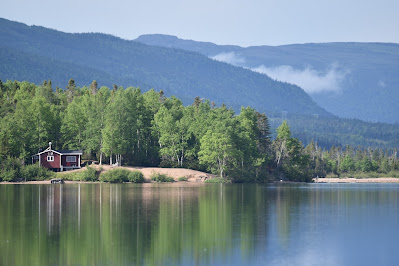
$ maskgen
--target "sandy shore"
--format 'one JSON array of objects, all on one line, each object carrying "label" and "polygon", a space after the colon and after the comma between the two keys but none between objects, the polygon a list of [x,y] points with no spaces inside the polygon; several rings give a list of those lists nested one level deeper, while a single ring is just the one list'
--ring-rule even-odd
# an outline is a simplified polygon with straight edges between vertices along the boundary
[{"label": "sandy shore", "polygon": [[315,183],[399,183],[399,178],[365,178],[361,179],[351,178],[320,178],[316,179],[313,179]]},{"label": "sandy shore", "polygon": [[150,180],[150,176],[154,173],[165,174],[174,178],[176,182],[179,177],[187,177],[189,181],[204,181],[207,179],[215,177],[214,175],[207,173],[195,170],[188,169],[182,168],[169,168],[147,167],[114,167],[107,165],[98,166],[100,165],[93,165],[98,169],[102,169],[103,171],[107,171],[111,169],[120,168],[129,169],[127,170],[133,171],[137,170],[143,173],[145,179]]}]

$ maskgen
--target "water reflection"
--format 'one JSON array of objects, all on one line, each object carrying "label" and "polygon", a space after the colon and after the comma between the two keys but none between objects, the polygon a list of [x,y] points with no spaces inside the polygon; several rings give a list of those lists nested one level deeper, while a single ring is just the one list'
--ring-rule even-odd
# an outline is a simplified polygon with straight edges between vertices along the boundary
[{"label": "water reflection", "polygon": [[247,264],[270,265],[293,264],[299,265],[318,264],[328,265],[345,264],[394,264],[399,258],[395,249],[399,241],[391,236],[399,235],[399,186],[395,184],[384,185],[368,184],[331,185],[325,184],[294,185],[286,184],[268,185],[226,184],[83,184],[61,185],[0,185],[0,265],[33,265],[64,264],[121,265],[144,264],[154,265],[227,264],[238,265]]}]

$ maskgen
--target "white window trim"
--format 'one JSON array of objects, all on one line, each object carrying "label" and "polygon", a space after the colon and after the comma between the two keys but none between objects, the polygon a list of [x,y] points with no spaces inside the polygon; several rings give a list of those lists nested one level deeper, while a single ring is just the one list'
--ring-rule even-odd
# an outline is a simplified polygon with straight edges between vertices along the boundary
[{"label": "white window trim", "polygon": [[54,156],[47,156],[47,161],[49,162],[53,162],[54,160]]},{"label": "white window trim", "polygon": [[[76,162],[76,156],[66,156],[66,162]],[[72,159],[74,160],[71,160]]]}]

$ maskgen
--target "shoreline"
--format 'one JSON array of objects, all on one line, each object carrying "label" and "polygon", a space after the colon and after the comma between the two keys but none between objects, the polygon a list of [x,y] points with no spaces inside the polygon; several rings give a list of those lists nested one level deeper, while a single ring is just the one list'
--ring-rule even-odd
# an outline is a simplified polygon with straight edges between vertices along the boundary
[{"label": "shoreline", "polygon": [[[140,171],[144,175],[145,181],[144,183],[159,183],[157,182],[151,182],[151,176],[153,173],[164,174],[169,176],[173,178],[175,182],[166,182],[169,183],[204,183],[205,180],[211,179],[217,177],[212,174],[190,169],[182,168],[170,168],[148,167],[135,167],[121,166],[99,165],[90,165],[98,171],[105,172],[110,170],[119,168],[124,169],[131,171]],[[32,181],[10,182],[4,181],[0,182],[0,184],[50,184],[50,180],[42,180],[38,181]],[[62,178],[62,176],[71,173],[83,171],[86,169],[83,166],[82,168],[69,171],[57,172],[55,178]],[[85,183],[102,183],[99,181],[78,181],[64,180],[64,184]],[[188,181],[179,181],[178,178],[181,177],[187,177]]]},{"label": "shoreline", "polygon": [[383,177],[379,178],[359,178],[361,179],[353,178],[315,178],[313,179],[314,183],[399,183],[399,178],[392,178]]},{"label": "shoreline", "polygon": [[[90,165],[98,171],[105,172],[114,169],[122,168],[131,171],[140,171],[144,176],[146,184],[153,183],[159,183],[157,182],[151,182],[151,175],[155,173],[168,175],[174,179],[174,183],[202,183],[209,179],[215,178],[216,176],[212,174],[190,169],[182,168],[171,168],[149,167],[135,167],[121,166],[99,165]],[[399,183],[399,178],[392,177],[354,178],[338,178],[313,178],[313,183]],[[14,182],[1,181],[0,184],[50,184],[50,180],[42,180],[38,181]],[[64,184],[89,183],[102,183],[99,181],[80,181],[64,180]],[[70,171],[58,172],[56,174],[56,178],[61,178],[65,174],[82,171],[86,168],[83,168]],[[187,177],[188,181],[178,181],[179,177]],[[273,182],[279,182],[278,180]]]},{"label": "shoreline", "polygon": [[[329,184],[336,183],[334,184],[343,183],[356,183],[360,184],[373,183],[378,184],[378,183],[382,184],[393,183],[399,183],[399,178],[365,178],[361,179],[351,178],[319,178],[318,180],[313,178],[314,183],[323,184]],[[51,184],[49,180],[40,180],[42,181],[10,182],[2,181],[0,184]],[[188,181],[180,181],[176,180],[173,182],[163,182],[166,184],[187,183],[194,184],[204,184],[204,180],[198,180],[190,177]],[[73,181],[65,180],[63,184],[89,184],[104,183],[108,182],[93,181],[95,182],[85,181]],[[150,179],[146,179],[146,182],[139,184],[161,184],[162,183],[147,181]],[[272,183],[279,183],[279,181],[271,182]],[[122,184],[129,184],[129,182],[125,183],[119,183]]]}]

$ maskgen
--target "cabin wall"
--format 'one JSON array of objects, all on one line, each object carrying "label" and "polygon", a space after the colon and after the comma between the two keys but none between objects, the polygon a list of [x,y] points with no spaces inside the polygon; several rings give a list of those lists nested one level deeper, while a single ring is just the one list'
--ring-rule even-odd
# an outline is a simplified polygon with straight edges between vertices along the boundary
[{"label": "cabin wall", "polygon": [[[59,169],[60,167],[60,158],[61,156],[57,153],[45,152],[40,155],[41,166],[48,168],[54,168]],[[54,156],[54,161],[50,162],[47,161],[47,156],[48,156],[50,155]]]},{"label": "cabin wall", "polygon": [[[79,162],[79,155],[63,155],[62,158],[62,166],[65,167],[70,167],[74,166],[78,167],[80,165]],[[66,159],[67,156],[72,156],[76,158],[76,162],[67,162]]]}]

